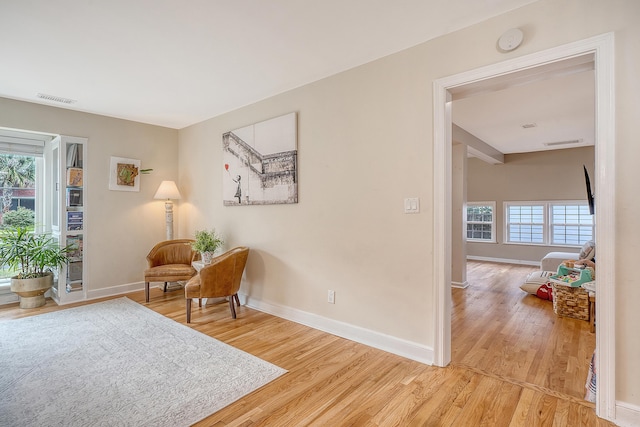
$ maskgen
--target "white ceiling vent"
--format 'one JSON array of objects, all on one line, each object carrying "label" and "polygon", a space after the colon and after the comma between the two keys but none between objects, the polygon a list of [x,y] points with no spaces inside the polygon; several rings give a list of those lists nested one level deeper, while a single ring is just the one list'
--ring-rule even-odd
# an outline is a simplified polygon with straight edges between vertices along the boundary
[{"label": "white ceiling vent", "polygon": [[70,99],[41,93],[38,93],[37,96],[38,98],[50,101],[67,104],[72,104],[77,102],[77,100]]},{"label": "white ceiling vent", "polygon": [[545,146],[556,146],[563,145],[578,144],[583,142],[583,139],[578,139],[574,140],[562,141],[554,142],[544,143]]}]

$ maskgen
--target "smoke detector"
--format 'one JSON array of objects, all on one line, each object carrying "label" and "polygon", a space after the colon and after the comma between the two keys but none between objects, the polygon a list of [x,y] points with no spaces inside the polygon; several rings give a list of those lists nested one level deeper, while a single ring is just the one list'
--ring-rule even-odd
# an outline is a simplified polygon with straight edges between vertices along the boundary
[{"label": "smoke detector", "polygon": [[506,52],[514,50],[519,47],[523,40],[523,33],[519,28],[514,28],[506,31],[498,40],[498,46],[501,51]]}]

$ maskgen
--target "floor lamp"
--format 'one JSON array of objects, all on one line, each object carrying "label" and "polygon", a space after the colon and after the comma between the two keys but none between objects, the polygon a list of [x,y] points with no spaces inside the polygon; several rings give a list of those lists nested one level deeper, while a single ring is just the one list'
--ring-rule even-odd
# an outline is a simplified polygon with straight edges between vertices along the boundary
[{"label": "floor lamp", "polygon": [[172,200],[178,200],[182,198],[174,181],[162,181],[158,189],[155,194],[154,199],[160,199],[165,200],[166,231],[166,240],[173,240],[173,204]]}]

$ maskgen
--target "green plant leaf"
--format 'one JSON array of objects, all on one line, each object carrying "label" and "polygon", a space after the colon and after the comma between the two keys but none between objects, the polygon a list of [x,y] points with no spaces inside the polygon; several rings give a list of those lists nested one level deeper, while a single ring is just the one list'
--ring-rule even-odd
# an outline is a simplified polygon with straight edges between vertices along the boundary
[{"label": "green plant leaf", "polygon": [[30,278],[43,276],[47,272],[57,268],[68,262],[68,253],[72,248],[72,244],[62,248],[50,234],[33,233],[31,229],[26,227],[11,227],[0,231],[0,264],[19,271],[18,278]]},{"label": "green plant leaf", "polygon": [[198,252],[214,252],[224,244],[224,241],[222,237],[216,233],[215,229],[209,230],[197,230],[195,233],[195,241],[192,245],[193,249]]}]

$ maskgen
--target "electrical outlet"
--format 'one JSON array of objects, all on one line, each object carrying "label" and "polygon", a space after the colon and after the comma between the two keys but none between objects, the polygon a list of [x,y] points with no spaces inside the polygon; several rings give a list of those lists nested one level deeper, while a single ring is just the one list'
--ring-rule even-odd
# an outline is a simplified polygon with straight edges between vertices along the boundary
[{"label": "electrical outlet", "polygon": [[335,291],[331,290],[328,290],[328,297],[327,302],[333,304],[335,304]]}]

